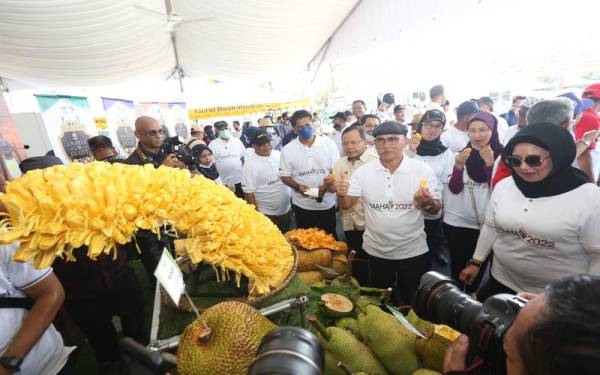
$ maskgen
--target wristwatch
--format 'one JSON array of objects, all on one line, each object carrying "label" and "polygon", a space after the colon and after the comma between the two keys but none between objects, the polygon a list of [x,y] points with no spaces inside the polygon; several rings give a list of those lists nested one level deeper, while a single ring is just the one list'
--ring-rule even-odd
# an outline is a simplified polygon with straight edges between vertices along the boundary
[{"label": "wristwatch", "polygon": [[20,366],[24,360],[21,358],[9,356],[1,356],[0,359],[0,365],[9,370],[12,370],[16,372],[20,370]]},{"label": "wristwatch", "polygon": [[426,211],[430,210],[433,206],[433,204],[431,203],[427,205],[422,207],[422,209]]},{"label": "wristwatch", "polygon": [[478,268],[481,267],[482,263],[481,261],[471,258],[468,262],[468,265],[472,265],[478,267]]},{"label": "wristwatch", "polygon": [[583,142],[586,146],[587,147],[589,148],[591,146],[592,142],[588,140],[582,139],[582,144]]}]

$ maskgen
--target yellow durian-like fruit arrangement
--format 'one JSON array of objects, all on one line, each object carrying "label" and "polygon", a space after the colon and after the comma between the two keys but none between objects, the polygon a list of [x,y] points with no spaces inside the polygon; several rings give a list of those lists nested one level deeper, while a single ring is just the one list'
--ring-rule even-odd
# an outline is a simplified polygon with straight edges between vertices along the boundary
[{"label": "yellow durian-like fruit arrangement", "polygon": [[109,254],[117,244],[125,244],[133,240],[136,230],[145,229],[157,233],[162,226],[169,225],[181,236],[185,238],[188,255],[194,263],[207,262],[221,270],[224,275],[233,270],[238,281],[243,274],[249,279],[250,295],[260,295],[266,293],[280,285],[290,273],[294,262],[293,250],[273,223],[244,201],[238,198],[227,188],[201,176],[191,176],[189,171],[166,167],[140,166],[96,162],[88,164],[73,163],[67,166],[56,166],[41,170],[34,170],[8,183],[4,194],[0,194],[0,201],[6,209],[5,218],[0,223],[0,243],[5,244],[20,241],[20,247],[15,256],[16,261],[33,261],[37,268],[49,267],[57,257],[73,260],[72,250],[85,245],[89,247],[88,256],[93,259],[102,254]]}]

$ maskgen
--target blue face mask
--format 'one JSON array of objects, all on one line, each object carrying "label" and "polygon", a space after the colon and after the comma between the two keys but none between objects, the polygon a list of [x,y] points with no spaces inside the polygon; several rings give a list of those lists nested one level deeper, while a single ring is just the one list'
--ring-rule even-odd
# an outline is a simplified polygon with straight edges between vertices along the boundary
[{"label": "blue face mask", "polygon": [[311,127],[302,127],[298,132],[299,137],[302,139],[307,140],[311,138],[313,134],[313,128]]}]

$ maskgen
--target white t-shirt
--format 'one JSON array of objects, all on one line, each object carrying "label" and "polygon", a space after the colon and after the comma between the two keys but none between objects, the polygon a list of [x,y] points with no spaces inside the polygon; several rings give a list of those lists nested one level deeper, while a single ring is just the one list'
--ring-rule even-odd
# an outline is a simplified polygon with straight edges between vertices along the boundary
[{"label": "white t-shirt", "polygon": [[375,160],[358,168],[351,177],[348,195],[361,198],[364,206],[365,214],[365,232],[363,238],[363,247],[366,252],[374,256],[387,259],[405,259],[418,256],[428,251],[424,229],[423,212],[415,206],[414,195],[420,187],[421,179],[427,180],[429,190],[436,199],[440,199],[441,195],[438,183],[433,170],[426,164],[420,161],[404,157],[398,169],[391,173],[381,164],[380,160]]},{"label": "white t-shirt", "polygon": [[461,151],[465,148],[469,141],[467,133],[460,130],[453,126],[448,129],[442,133],[440,138],[443,144],[449,148],[453,153],[457,153]]},{"label": "white t-shirt", "polygon": [[[340,158],[338,150],[334,142],[327,137],[317,136],[314,142],[310,147],[301,143],[298,138],[295,139],[285,146],[282,151],[280,166],[280,176],[292,177],[299,184],[304,185],[310,188],[317,188],[322,185],[325,177],[333,171],[334,164]],[[292,203],[306,210],[328,210],[336,204],[336,193],[326,192],[323,198],[323,201],[319,203],[316,199],[293,190],[292,197]]]},{"label": "white t-shirt", "polygon": [[241,182],[241,177],[242,163],[241,159],[245,154],[245,149],[242,143],[238,138],[230,137],[228,141],[218,138],[209,143],[209,147],[212,152],[215,163],[220,176],[225,185],[232,186]]},{"label": "white t-shirt", "polygon": [[541,293],[546,285],[563,277],[584,273],[600,274],[600,189],[590,183],[582,185],[576,189],[560,195],[530,199],[525,197],[517,187],[512,177],[507,177],[497,184],[491,197],[486,216],[486,223],[481,233],[474,256],[475,259],[485,260],[493,245],[494,259],[491,272],[495,279],[514,290],[520,292]]},{"label": "white t-shirt", "polygon": [[463,178],[464,186],[462,191],[458,194],[454,194],[449,190],[448,183],[453,170],[454,163],[452,163],[448,171],[445,183],[444,202],[444,213],[443,222],[452,226],[465,228],[480,229],[478,224],[472,197],[470,191],[472,187],[474,199],[480,221],[484,220],[485,214],[491,191],[490,185],[486,182],[482,183],[475,182],[469,178],[466,167],[463,169]]},{"label": "white t-shirt", "polygon": [[[454,163],[454,156],[451,150],[449,148],[441,154],[434,156],[421,156],[415,153],[409,152],[405,152],[408,156],[425,163],[433,169],[438,185],[437,190],[443,193],[444,187],[444,182],[448,180],[447,171],[451,169]],[[442,209],[437,214],[433,215],[424,212],[425,219],[432,220],[441,218],[442,214]]]},{"label": "white t-shirt", "polygon": [[[25,358],[20,367],[21,371],[17,374],[29,375],[46,374],[51,375],[55,374],[62,369],[66,362],[69,354],[74,348],[65,348],[61,336],[51,324]],[[0,297],[18,298],[26,297],[22,290],[33,286],[52,273],[51,268],[39,270],[34,269],[31,263],[14,262],[12,258],[18,248],[18,243],[6,246],[0,246]],[[5,352],[27,317],[28,310],[19,308],[0,308],[0,355]]]},{"label": "white t-shirt", "polygon": [[500,140],[504,139],[505,135],[509,128],[509,126],[507,122],[504,118],[493,113],[492,113],[497,120],[497,129],[499,137],[499,141]]},{"label": "white t-shirt", "polygon": [[273,150],[270,156],[265,157],[254,154],[246,159],[242,171],[242,188],[245,193],[254,193],[259,212],[268,215],[282,215],[287,213],[291,207],[290,203],[291,189],[281,181],[279,174],[280,156],[280,151]]},{"label": "white t-shirt", "polygon": [[334,132],[329,136],[332,141],[334,142],[337,147],[340,154],[341,155],[343,155],[342,136],[342,134],[345,128],[340,130],[335,130],[334,128]]},{"label": "white t-shirt", "polygon": [[521,129],[518,125],[513,125],[515,126],[510,126],[505,132],[503,138],[500,138],[500,141],[503,146],[506,146],[508,143]]}]

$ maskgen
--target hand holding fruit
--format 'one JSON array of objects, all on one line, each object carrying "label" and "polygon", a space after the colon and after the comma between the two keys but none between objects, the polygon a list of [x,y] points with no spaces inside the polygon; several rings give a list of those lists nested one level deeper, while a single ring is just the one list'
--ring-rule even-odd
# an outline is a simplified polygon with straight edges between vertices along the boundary
[{"label": "hand holding fruit", "polygon": [[463,150],[458,154],[457,155],[455,159],[455,167],[460,168],[458,169],[463,169],[467,160],[470,156],[472,149],[470,148],[466,148]]}]

